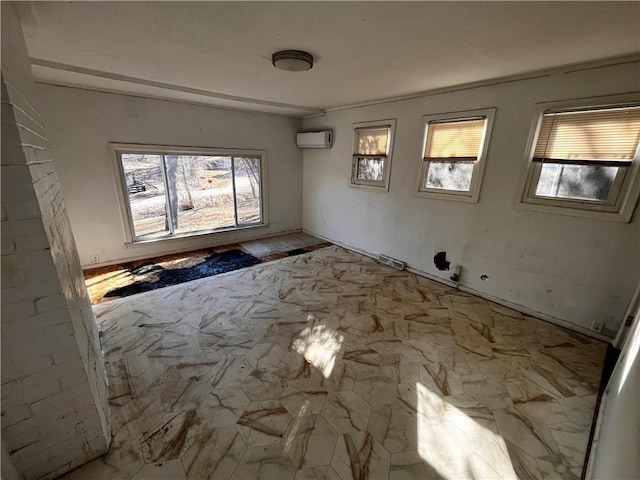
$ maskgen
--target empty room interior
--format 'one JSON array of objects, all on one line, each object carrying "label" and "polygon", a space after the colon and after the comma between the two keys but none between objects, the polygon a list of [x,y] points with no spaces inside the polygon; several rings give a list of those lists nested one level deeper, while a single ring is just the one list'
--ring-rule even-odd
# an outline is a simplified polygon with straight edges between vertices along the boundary
[{"label": "empty room interior", "polygon": [[640,131],[640,2],[1,2],[2,139],[1,458],[2,480],[165,480],[640,479]]}]

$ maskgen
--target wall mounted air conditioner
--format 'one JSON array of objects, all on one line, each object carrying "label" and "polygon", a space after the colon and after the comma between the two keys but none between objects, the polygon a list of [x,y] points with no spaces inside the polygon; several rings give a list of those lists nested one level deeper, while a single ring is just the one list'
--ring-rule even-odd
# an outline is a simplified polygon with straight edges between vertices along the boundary
[{"label": "wall mounted air conditioner", "polygon": [[296,133],[296,143],[298,147],[302,149],[311,148],[331,148],[333,138],[332,131],[307,132]]}]

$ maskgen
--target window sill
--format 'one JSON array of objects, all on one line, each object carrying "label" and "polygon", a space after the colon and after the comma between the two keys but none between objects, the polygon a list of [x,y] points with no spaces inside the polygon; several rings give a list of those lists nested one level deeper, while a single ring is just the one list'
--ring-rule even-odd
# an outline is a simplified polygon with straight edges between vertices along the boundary
[{"label": "window sill", "polygon": [[429,198],[436,199],[448,201],[453,201],[469,203],[474,203],[478,204],[479,200],[477,196],[466,195],[460,194],[442,193],[430,192],[418,191],[413,193],[414,197]]},{"label": "window sill", "polygon": [[380,185],[360,184],[352,183],[350,182],[348,187],[362,189],[379,192],[388,193],[389,189],[388,185]]},{"label": "window sill", "polygon": [[193,233],[189,233],[174,235],[166,235],[153,238],[143,239],[125,243],[125,248],[132,248],[146,246],[159,243],[164,243],[175,242],[183,240],[212,236],[220,234],[254,229],[268,227],[268,223],[262,223],[245,226],[237,227],[229,227],[211,230],[206,230]]},{"label": "window sill", "polygon": [[521,201],[513,205],[518,209],[544,213],[576,217],[597,220],[613,221],[623,223],[629,223],[634,209],[630,209],[627,215],[620,212],[612,212],[582,209],[578,208],[572,208],[563,206],[532,203]]}]

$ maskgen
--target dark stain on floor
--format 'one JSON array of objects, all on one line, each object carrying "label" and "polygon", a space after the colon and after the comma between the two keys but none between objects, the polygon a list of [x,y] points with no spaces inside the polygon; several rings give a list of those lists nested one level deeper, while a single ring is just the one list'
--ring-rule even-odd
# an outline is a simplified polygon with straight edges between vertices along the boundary
[{"label": "dark stain on floor", "polygon": [[155,258],[130,262],[85,270],[84,275],[91,301],[94,304],[160,288],[244,268],[261,263],[310,252],[332,245],[329,243],[323,242],[312,246],[290,250],[286,252],[258,257],[252,255],[238,244],[234,244],[198,250],[190,252],[160,256]]},{"label": "dark stain on floor", "polygon": [[191,266],[180,268],[165,268],[159,265],[151,263],[132,268],[129,272],[137,277],[145,275],[148,279],[134,282],[128,285],[111,289],[105,293],[103,297],[123,297],[189,281],[240,269],[261,263],[258,258],[237,249],[233,249],[209,255],[202,262]]}]

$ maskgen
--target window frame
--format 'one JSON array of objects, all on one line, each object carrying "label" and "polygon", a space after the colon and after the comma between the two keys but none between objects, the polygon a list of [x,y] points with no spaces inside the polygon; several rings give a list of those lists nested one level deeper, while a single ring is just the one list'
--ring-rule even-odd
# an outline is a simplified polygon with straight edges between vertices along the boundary
[{"label": "window frame", "polygon": [[[610,108],[618,108],[628,106],[640,106],[640,94],[625,94],[612,96],[538,103],[532,121],[525,152],[525,170],[517,193],[515,206],[522,209],[541,212],[587,218],[615,221],[627,223],[631,220],[640,192],[640,144],[637,148],[632,163],[617,174],[611,188],[613,200],[606,202],[567,198],[542,197],[535,194],[543,163],[534,161],[534,155],[543,119],[544,113]],[[567,161],[566,164],[589,165],[589,161]]]},{"label": "window frame", "polygon": [[[268,226],[268,209],[267,152],[263,150],[173,146],[125,143],[111,143],[107,145],[114,164],[114,176],[121,216],[125,245],[130,246],[159,242],[173,241],[223,233],[264,227]],[[236,226],[200,230],[193,232],[158,235],[148,238],[136,237],[127,188],[125,172],[121,159],[122,154],[183,155],[221,156],[234,157],[260,157],[260,204],[261,222]],[[163,177],[165,172],[163,167]]]},{"label": "window frame", "polygon": [[[380,120],[353,123],[353,141],[351,167],[349,179],[349,187],[369,189],[373,191],[383,191],[388,192],[390,183],[390,174],[395,136],[396,118]],[[383,171],[383,178],[381,181],[369,180],[362,180],[357,178],[358,159],[366,157],[363,155],[358,155],[356,152],[358,141],[358,130],[367,129],[373,129],[375,128],[389,128],[389,135],[387,145],[387,152],[386,156],[372,156],[369,158],[384,158]]]},{"label": "window frame", "polygon": [[[484,174],[496,111],[495,107],[427,115],[423,116],[422,125],[422,140],[414,195],[419,197],[441,199],[473,203],[478,203]],[[449,121],[456,121],[473,120],[480,118],[486,119],[478,156],[474,163],[469,191],[428,188],[424,186],[430,162],[424,159],[427,146],[428,127],[430,123],[445,123]]]}]

